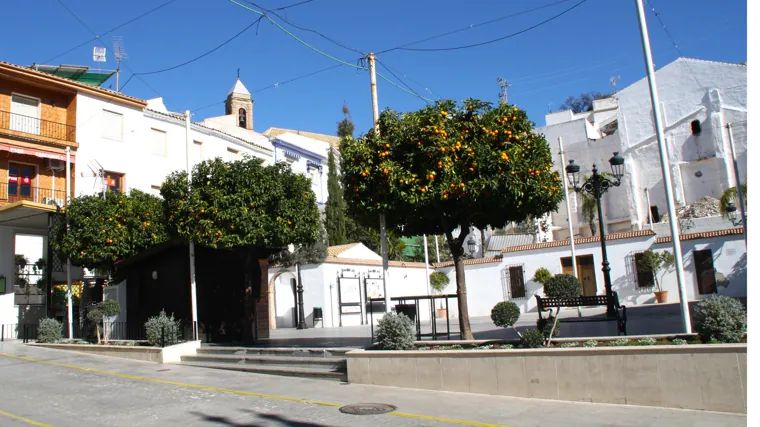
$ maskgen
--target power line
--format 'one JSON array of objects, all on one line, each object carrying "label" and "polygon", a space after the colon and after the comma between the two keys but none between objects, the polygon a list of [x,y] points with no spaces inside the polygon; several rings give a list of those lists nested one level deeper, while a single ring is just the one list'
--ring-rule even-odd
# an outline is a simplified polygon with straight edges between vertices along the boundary
[{"label": "power line", "polygon": [[589,0],[581,0],[580,2],[556,15],[530,27],[514,33],[501,37],[483,42],[467,45],[444,48],[412,48],[400,47],[393,49],[396,50],[427,52],[451,51],[477,47],[493,43],[517,36],[539,27],[552,21],[571,11]]},{"label": "power line", "polygon": [[[664,31],[671,41],[674,47],[678,53],[680,57],[684,57],[684,56],[675,40],[670,32],[667,28],[662,19],[659,12],[657,12],[653,6],[650,1],[645,1],[649,6],[652,12],[655,16],[661,25]],[[691,68],[687,60],[686,63],[687,68],[693,76],[698,85],[702,88],[702,86],[698,78]]]},{"label": "power line", "polygon": [[388,67],[380,61],[376,59],[376,62],[382,66],[386,69],[399,81],[408,89],[418,97],[424,100],[427,104],[431,103],[425,98],[420,95],[415,91],[399,77]]},{"label": "power line", "polygon": [[101,37],[113,32],[142,18],[157,11],[162,8],[168,5],[177,1],[178,0],[170,0],[133,18],[113,28],[80,44],[42,62],[44,63],[48,63],[85,45],[91,42],[96,40]]},{"label": "power line", "polygon": [[[433,91],[425,85],[415,80],[406,74],[390,66],[389,66],[387,62],[383,62],[381,65],[387,69],[392,72],[392,70],[400,74],[405,78],[421,87],[426,91],[437,98],[442,99],[442,97],[437,93]],[[379,64],[380,61],[376,59]]]},{"label": "power line", "polygon": [[427,41],[433,40],[439,38],[475,28],[481,26],[486,25],[510,18],[518,16],[567,2],[568,0],[561,0],[553,3],[541,6],[516,13],[507,15],[487,21],[465,27],[455,30],[429,37],[392,48],[377,52],[377,54],[385,53],[400,49]]}]

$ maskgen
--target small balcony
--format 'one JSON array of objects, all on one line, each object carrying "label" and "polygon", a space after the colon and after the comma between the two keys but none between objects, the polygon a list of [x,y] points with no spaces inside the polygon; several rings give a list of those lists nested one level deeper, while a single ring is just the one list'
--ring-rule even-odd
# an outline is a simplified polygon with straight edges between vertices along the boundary
[{"label": "small balcony", "polygon": [[21,138],[49,142],[76,142],[76,126],[50,121],[0,110],[0,133]]},{"label": "small balcony", "polygon": [[63,207],[66,202],[65,190],[55,190],[33,186],[28,183],[24,183],[23,178],[15,178],[17,182],[6,182],[0,183],[0,206],[21,201],[26,201]]}]

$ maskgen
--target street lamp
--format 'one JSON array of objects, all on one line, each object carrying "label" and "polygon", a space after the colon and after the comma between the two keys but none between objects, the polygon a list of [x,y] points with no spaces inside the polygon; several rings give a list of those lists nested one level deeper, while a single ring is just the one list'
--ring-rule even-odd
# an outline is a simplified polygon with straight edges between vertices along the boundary
[{"label": "street lamp", "polygon": [[[305,321],[303,301],[303,287],[301,279],[300,270],[300,263],[296,261],[296,274],[297,286],[296,286],[298,302],[298,315],[299,319],[297,329],[308,329]],[[289,253],[292,254],[303,248],[299,245],[297,249],[293,244],[289,244],[287,248]]]},{"label": "street lamp", "polygon": [[[566,170],[568,181],[573,189],[577,192],[584,192],[593,196],[596,200],[599,225],[602,256],[602,269],[605,285],[605,295],[612,296],[612,290],[609,263],[606,248],[606,241],[601,200],[602,195],[611,187],[620,185],[625,169],[625,159],[618,152],[614,152],[613,157],[609,159],[613,180],[600,174],[595,164],[593,165],[592,176],[581,184],[579,174],[580,170],[580,166],[575,164],[574,160],[570,160]],[[614,316],[614,308],[610,298],[607,307],[607,316]]]},{"label": "street lamp", "polygon": [[741,218],[739,218],[737,207],[732,203],[734,202],[729,202],[727,208],[726,206],[726,211],[728,215],[728,218],[735,227],[742,225],[743,222]]},{"label": "street lamp", "polygon": [[468,248],[471,255],[472,253],[474,258],[475,247],[476,249],[476,243],[473,237],[471,235],[467,242]]}]

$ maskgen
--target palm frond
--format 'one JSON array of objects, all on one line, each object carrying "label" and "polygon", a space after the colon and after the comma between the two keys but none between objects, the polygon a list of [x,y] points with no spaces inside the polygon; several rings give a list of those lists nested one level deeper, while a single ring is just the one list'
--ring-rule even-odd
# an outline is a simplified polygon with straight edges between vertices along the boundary
[{"label": "palm frond", "polygon": [[[729,204],[732,203],[736,206],[738,204],[738,200],[737,187],[735,186],[726,190],[722,195],[720,201],[720,209],[723,216],[727,216],[727,209]],[[746,208],[747,205],[747,187],[746,183],[741,185],[742,196],[744,197],[744,202]]]}]

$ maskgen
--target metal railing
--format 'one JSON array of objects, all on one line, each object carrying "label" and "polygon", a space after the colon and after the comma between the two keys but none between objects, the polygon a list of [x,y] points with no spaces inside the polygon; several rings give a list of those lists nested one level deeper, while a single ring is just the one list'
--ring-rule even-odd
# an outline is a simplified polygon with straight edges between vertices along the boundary
[{"label": "metal railing", "polygon": [[[136,325],[126,322],[107,322],[105,332],[102,324],[99,329],[101,340],[107,335],[109,342],[137,342],[142,343],[148,340],[144,325]],[[0,325],[0,342],[9,339],[20,339],[24,343],[35,342],[38,336],[39,328],[39,323],[22,323],[20,324],[6,324]],[[187,341],[187,337],[191,336],[192,332],[185,330],[188,329],[181,324],[163,326],[157,343],[161,348]],[[95,325],[88,322],[81,323],[77,321],[72,324],[73,335],[70,339],[86,341],[93,343],[97,342],[97,331]],[[68,324],[64,321],[62,325],[62,339],[68,339]]]},{"label": "metal railing", "polygon": [[[394,309],[397,313],[403,313],[410,317],[414,323],[417,340],[419,341],[425,338],[430,338],[435,341],[444,336],[449,340],[451,339],[451,324],[449,312],[449,299],[454,299],[456,307],[458,300],[457,294],[443,294],[441,295],[426,295],[416,296],[394,297],[390,298],[391,302],[396,302]],[[446,309],[446,331],[438,332],[436,310],[436,300],[441,301],[442,299],[444,303],[439,305],[440,309]],[[421,309],[429,310],[431,322],[431,333],[423,333],[422,328],[421,313]],[[374,319],[374,310],[370,310],[370,315],[371,335],[375,340]],[[384,302],[383,298],[368,299],[368,304]],[[427,301],[427,308],[422,308],[421,301]]]},{"label": "metal railing", "polygon": [[[65,190],[56,190],[33,186],[19,182],[14,183],[10,182],[0,182],[0,203],[12,203],[24,200],[39,203],[46,204],[64,207],[66,200]],[[16,178],[20,181],[22,177]]]},{"label": "metal railing", "polygon": [[41,137],[64,141],[75,142],[76,138],[76,127],[68,124],[50,121],[0,110],[0,129],[8,133],[34,138]]}]

